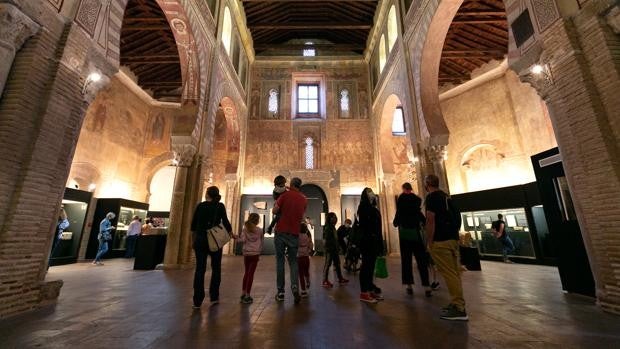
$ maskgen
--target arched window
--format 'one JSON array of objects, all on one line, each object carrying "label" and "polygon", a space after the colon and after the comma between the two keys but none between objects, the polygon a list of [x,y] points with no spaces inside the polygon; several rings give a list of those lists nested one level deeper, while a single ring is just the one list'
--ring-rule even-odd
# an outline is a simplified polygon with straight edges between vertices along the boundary
[{"label": "arched window", "polygon": [[399,106],[394,110],[392,124],[392,134],[395,136],[402,136],[406,135],[406,131],[405,127],[404,116],[402,107]]},{"label": "arched window", "polygon": [[278,110],[278,91],[275,89],[270,89],[269,92],[268,106],[268,110],[270,113],[277,114]]},{"label": "arched window", "polygon": [[224,7],[224,15],[222,27],[222,42],[227,52],[230,56],[231,49],[232,39],[232,23],[230,11],[228,7]]},{"label": "arched window", "polygon": [[312,137],[307,137],[305,140],[305,169],[314,169],[314,148],[313,141]]},{"label": "arched window", "polygon": [[379,44],[379,72],[381,73],[386,63],[386,53],[385,40],[385,36],[386,35],[382,34]]},{"label": "arched window", "polygon": [[349,110],[349,92],[347,89],[343,89],[340,93],[340,107],[342,112],[348,112]]},{"label": "arched window", "polygon": [[390,53],[397,39],[398,33],[396,13],[395,7],[396,6],[392,5],[388,15],[387,27],[388,33],[388,42],[389,46],[388,46]]}]

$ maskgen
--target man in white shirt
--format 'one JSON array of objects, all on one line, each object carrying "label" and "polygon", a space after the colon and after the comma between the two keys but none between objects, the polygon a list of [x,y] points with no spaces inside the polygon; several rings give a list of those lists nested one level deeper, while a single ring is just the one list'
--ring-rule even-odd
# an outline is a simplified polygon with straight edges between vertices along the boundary
[{"label": "man in white shirt", "polygon": [[125,258],[131,258],[134,256],[135,246],[138,236],[140,235],[142,226],[140,218],[136,215],[134,216],[132,221],[129,225],[127,232],[126,243],[126,247]]}]

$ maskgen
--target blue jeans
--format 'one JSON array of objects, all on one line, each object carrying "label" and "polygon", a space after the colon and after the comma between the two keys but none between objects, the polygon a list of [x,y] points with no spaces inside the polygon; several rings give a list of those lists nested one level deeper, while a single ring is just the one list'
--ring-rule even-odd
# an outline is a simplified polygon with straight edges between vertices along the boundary
[{"label": "blue jeans", "polygon": [[108,251],[108,242],[105,240],[99,239],[99,246],[97,254],[95,258],[94,262],[98,262],[100,261],[102,256]]},{"label": "blue jeans", "polygon": [[291,289],[293,293],[298,292],[298,268],[297,261],[298,241],[298,237],[299,236],[285,233],[276,233],[275,236],[274,241],[276,253],[277,273],[277,288],[279,293],[283,293],[285,285],[285,275],[284,277],[285,269],[284,264],[285,252],[287,252],[287,257],[290,271]]},{"label": "blue jeans", "polygon": [[126,247],[125,258],[130,258],[134,257],[135,247],[138,237],[138,235],[131,235],[126,237]]},{"label": "blue jeans", "polygon": [[506,259],[508,258],[508,254],[513,253],[515,249],[513,242],[507,234],[505,234],[499,239],[502,244],[502,248],[503,258]]}]

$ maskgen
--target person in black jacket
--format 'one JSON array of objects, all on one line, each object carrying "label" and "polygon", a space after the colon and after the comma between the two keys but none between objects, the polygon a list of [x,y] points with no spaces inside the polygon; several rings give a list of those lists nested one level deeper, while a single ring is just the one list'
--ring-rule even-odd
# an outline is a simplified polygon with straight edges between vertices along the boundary
[{"label": "person in black jacket", "polygon": [[381,224],[381,215],[377,207],[377,196],[373,193],[372,189],[367,187],[363,191],[361,195],[360,204],[357,211],[361,235],[360,248],[362,256],[362,262],[359,276],[361,293],[360,296],[360,301],[371,303],[377,303],[377,301],[382,300],[381,291],[373,282],[374,270],[377,257],[383,254],[383,240]]},{"label": "person in black jacket", "polygon": [[196,309],[200,308],[205,297],[204,284],[204,277],[206,270],[207,255],[211,257],[211,268],[212,270],[209,291],[211,304],[217,304],[219,301],[219,288],[221,280],[221,274],[222,246],[215,252],[210,252],[207,234],[207,230],[222,223],[230,235],[232,231],[232,227],[227,217],[225,206],[220,201],[221,197],[219,193],[219,189],[215,186],[210,186],[206,192],[205,201],[198,204],[194,213],[191,224],[193,247],[196,257],[196,266],[193,285],[194,289],[193,302],[193,307]]},{"label": "person in black jacket", "polygon": [[425,288],[425,296],[431,297],[431,289],[429,281],[428,256],[422,236],[421,227],[426,218],[421,211],[422,200],[412,190],[411,184],[406,182],[402,186],[403,191],[397,200],[397,207],[395,216],[392,224],[399,229],[399,240],[401,260],[402,284],[406,286],[406,290],[407,294],[412,295],[414,282],[412,257],[415,256],[416,261],[422,284]]}]

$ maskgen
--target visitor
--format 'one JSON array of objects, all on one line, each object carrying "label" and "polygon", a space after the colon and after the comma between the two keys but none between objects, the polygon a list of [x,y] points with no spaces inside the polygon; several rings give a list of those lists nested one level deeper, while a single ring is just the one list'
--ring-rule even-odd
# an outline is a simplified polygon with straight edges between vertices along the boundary
[{"label": "visitor", "polygon": [[242,288],[241,303],[250,304],[254,301],[250,294],[253,282],[255,270],[256,270],[260,255],[262,251],[264,236],[263,229],[257,226],[260,222],[260,216],[256,213],[250,213],[248,219],[245,223],[239,238],[238,236],[238,241],[243,242],[243,247],[244,265],[245,269],[243,279]]},{"label": "visitor", "polygon": [[306,218],[305,216],[305,222],[313,240],[314,240],[315,232],[315,227],[313,223],[311,218],[307,216]]},{"label": "visitor", "polygon": [[97,253],[95,259],[91,264],[101,266],[105,264],[101,262],[101,259],[108,250],[108,241],[111,241],[112,239],[111,231],[116,229],[116,227],[112,225],[111,220],[115,219],[116,215],[112,212],[108,212],[105,217],[100,223],[99,228],[99,232],[97,237],[99,245]]},{"label": "visitor", "polygon": [[279,196],[273,209],[273,214],[282,214],[275,226],[275,235],[274,242],[276,253],[277,293],[275,297],[276,301],[284,301],[284,294],[285,278],[284,274],[285,268],[284,264],[285,254],[288,260],[290,275],[291,290],[296,304],[300,302],[301,298],[298,288],[298,270],[297,261],[298,237],[300,233],[300,226],[307,204],[307,199],[300,191],[302,183],[301,179],[295,177],[290,180],[290,189]]},{"label": "visitor", "polygon": [[299,245],[297,254],[299,282],[301,290],[300,296],[303,298],[307,298],[310,285],[309,272],[310,256],[312,252],[313,248],[313,244],[310,233],[305,223],[301,223],[300,230],[299,241]]},{"label": "visitor", "polygon": [[[59,212],[56,226],[54,238],[50,255],[50,262],[59,245],[62,239],[62,234],[66,228],[68,228],[70,224],[68,218],[66,211],[62,207]],[[49,268],[49,262],[48,265]]]},{"label": "visitor", "polygon": [[349,218],[345,219],[344,224],[339,227],[337,231],[338,242],[340,249],[340,253],[344,255],[346,255],[347,247],[347,240],[351,232],[352,228],[352,222]]},{"label": "visitor", "polygon": [[359,221],[359,227],[361,232],[360,249],[362,260],[359,277],[360,283],[360,301],[370,303],[376,303],[383,298],[381,291],[373,282],[375,264],[378,256],[383,254],[383,241],[381,223],[381,215],[377,206],[377,198],[372,189],[367,187],[362,192],[357,212]]},{"label": "visitor", "polygon": [[191,223],[191,227],[193,246],[196,258],[196,263],[193,287],[194,288],[193,303],[194,309],[199,309],[202,304],[205,297],[204,282],[204,276],[206,271],[207,257],[211,256],[211,276],[209,290],[211,305],[219,304],[219,290],[221,279],[222,246],[213,253],[210,249],[207,231],[221,223],[230,235],[232,231],[232,227],[227,217],[225,205],[220,202],[221,198],[218,187],[210,185],[207,189],[204,201],[197,205]]},{"label": "visitor", "polygon": [[402,184],[402,191],[397,200],[397,204],[396,213],[393,221],[393,225],[398,228],[401,262],[401,276],[402,284],[406,286],[406,293],[412,296],[414,283],[413,270],[413,263],[412,258],[415,256],[417,267],[421,280],[422,285],[425,289],[425,294],[428,298],[432,295],[432,291],[429,281],[428,256],[421,228],[425,219],[421,211],[422,200],[414,193],[410,183],[406,182]]},{"label": "visitor", "polygon": [[152,218],[147,218],[141,228],[141,234],[144,235],[150,235],[152,232],[153,226],[152,222]]},{"label": "visitor", "polygon": [[339,248],[337,234],[335,226],[337,222],[337,215],[333,212],[329,212],[327,215],[326,222],[323,233],[325,260],[323,275],[323,281],[322,286],[328,289],[333,287],[333,285],[329,280],[329,269],[333,263],[340,286],[341,285],[346,285],[349,281],[342,276],[340,265],[340,259],[338,251]]},{"label": "visitor", "polygon": [[[282,194],[287,190],[286,185],[286,179],[283,175],[279,175],[274,178],[274,188],[272,194],[274,202],[277,201],[281,194]],[[267,234],[272,234],[273,229],[281,216],[274,214],[271,222],[267,230]]]},{"label": "visitor", "polygon": [[460,275],[459,248],[459,228],[454,226],[453,221],[454,208],[448,195],[439,189],[439,178],[434,175],[427,175],[424,180],[425,189],[428,193],[425,199],[426,213],[426,230],[428,247],[434,262],[445,281],[451,297],[451,303],[442,309],[441,319],[450,320],[469,320],[465,308],[465,303]]},{"label": "visitor", "polygon": [[137,239],[141,232],[142,224],[139,216],[135,215],[134,214],[132,222],[131,222],[128,227],[126,241],[126,247],[125,258],[130,258],[134,257],[134,253]]},{"label": "visitor", "polygon": [[508,254],[513,253],[515,249],[514,245],[511,239],[508,235],[506,229],[506,224],[504,220],[502,214],[497,214],[498,220],[492,223],[492,232],[495,237],[499,240],[502,245],[502,251],[503,261],[506,263],[512,263],[512,261],[508,258]]}]

